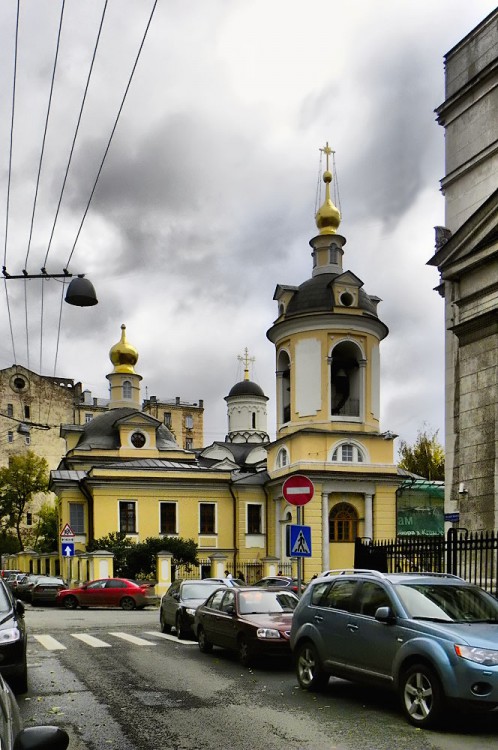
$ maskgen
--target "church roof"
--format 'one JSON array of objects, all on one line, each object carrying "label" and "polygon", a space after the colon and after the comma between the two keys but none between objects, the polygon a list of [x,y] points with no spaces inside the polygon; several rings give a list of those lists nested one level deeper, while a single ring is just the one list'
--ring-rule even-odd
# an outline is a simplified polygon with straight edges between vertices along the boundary
[{"label": "church roof", "polygon": [[[331,312],[334,308],[333,285],[334,280],[344,274],[328,273],[322,273],[310,278],[299,286],[292,296],[286,309],[285,316],[289,317],[293,315],[298,315],[309,312]],[[377,298],[374,302],[363,289],[359,288],[358,293],[359,308],[372,315],[377,317]]]},{"label": "church roof", "polygon": [[235,384],[231,389],[229,393],[227,398],[235,396],[256,396],[260,397],[267,398],[264,393],[262,389],[259,385],[254,382],[250,380],[244,380]]},{"label": "church roof", "polygon": [[119,424],[131,416],[138,416],[146,422],[156,424],[156,444],[158,449],[179,448],[172,434],[165,425],[152,417],[130,407],[123,407],[110,410],[96,417],[82,427],[82,434],[77,445],[77,450],[106,449],[116,449],[120,447]]}]

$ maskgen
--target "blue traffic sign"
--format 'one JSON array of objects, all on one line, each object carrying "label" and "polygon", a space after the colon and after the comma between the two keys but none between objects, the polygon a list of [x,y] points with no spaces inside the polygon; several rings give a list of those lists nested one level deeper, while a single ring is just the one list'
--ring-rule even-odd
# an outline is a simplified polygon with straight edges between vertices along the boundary
[{"label": "blue traffic sign", "polygon": [[72,542],[62,543],[62,556],[65,557],[70,557],[74,556],[75,552],[74,547],[74,543]]},{"label": "blue traffic sign", "polygon": [[287,557],[311,557],[312,553],[311,534],[311,527],[302,525],[289,525],[287,528]]}]

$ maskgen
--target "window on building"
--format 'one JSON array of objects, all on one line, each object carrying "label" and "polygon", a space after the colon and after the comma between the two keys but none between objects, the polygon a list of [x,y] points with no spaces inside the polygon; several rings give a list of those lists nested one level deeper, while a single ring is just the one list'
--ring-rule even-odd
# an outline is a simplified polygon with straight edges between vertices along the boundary
[{"label": "window on building", "polygon": [[160,502],[160,534],[177,534],[177,504],[172,502]]},{"label": "window on building", "polygon": [[164,423],[166,427],[171,428],[172,421],[172,417],[171,412],[165,412],[164,415]]},{"label": "window on building", "polygon": [[8,405],[7,403],[7,416],[12,417],[14,412],[13,408],[13,404],[9,403]]},{"label": "window on building", "polygon": [[280,423],[286,423],[290,421],[291,415],[291,381],[290,360],[286,351],[281,351],[278,356],[277,364],[278,388],[278,399]]},{"label": "window on building", "polygon": [[252,425],[251,425],[254,430],[256,427],[256,413],[254,412],[253,411],[251,417],[252,421]]},{"label": "window on building", "polygon": [[70,525],[75,534],[81,534],[85,533],[84,516],[84,505],[81,503],[69,503],[69,509]]},{"label": "window on building", "polygon": [[333,350],[330,359],[331,415],[345,417],[360,417],[361,386],[360,371],[361,352],[357,345],[349,341],[339,343]]},{"label": "window on building", "polygon": [[25,435],[25,443],[26,445],[30,445],[31,443],[31,438],[28,434],[26,437]]},{"label": "window on building", "polygon": [[357,536],[358,526],[358,515],[354,507],[347,503],[339,503],[331,509],[329,516],[329,534],[330,542],[354,542]]},{"label": "window on building", "polygon": [[364,456],[361,449],[357,445],[350,443],[343,443],[335,448],[332,455],[332,461],[343,462],[364,462]]},{"label": "window on building", "polygon": [[30,419],[30,407],[29,405],[25,405],[24,408],[24,418],[29,419]]},{"label": "window on building", "polygon": [[7,435],[8,441],[8,443],[13,443],[14,441],[14,435],[13,431],[8,431]]},{"label": "window on building", "polygon": [[214,503],[200,503],[200,534],[212,534],[216,533],[216,526],[215,509],[216,507]]},{"label": "window on building", "polygon": [[131,400],[132,396],[132,386],[131,381],[127,380],[125,380],[122,384],[122,389],[123,399]]},{"label": "window on building", "polygon": [[93,414],[91,413],[85,413],[85,423],[87,424],[92,421],[93,418]]},{"label": "window on building", "polygon": [[185,443],[185,449],[188,450],[192,450],[193,448],[193,439],[191,438],[186,438]]},{"label": "window on building", "polygon": [[247,534],[262,534],[262,506],[259,504],[255,504],[249,503],[247,506]]},{"label": "window on building", "polygon": [[33,517],[32,512],[29,512],[29,510],[26,514],[26,524],[27,526],[31,526],[33,521]]},{"label": "window on building", "polygon": [[136,533],[136,502],[124,500],[119,502],[119,509],[120,531],[127,533]]},{"label": "window on building", "polygon": [[288,452],[286,448],[281,448],[278,453],[277,456],[277,460],[276,462],[277,468],[281,468],[287,466],[289,462]]},{"label": "window on building", "polygon": [[185,423],[186,429],[192,429],[193,427],[193,416],[191,415],[186,415],[185,419]]}]

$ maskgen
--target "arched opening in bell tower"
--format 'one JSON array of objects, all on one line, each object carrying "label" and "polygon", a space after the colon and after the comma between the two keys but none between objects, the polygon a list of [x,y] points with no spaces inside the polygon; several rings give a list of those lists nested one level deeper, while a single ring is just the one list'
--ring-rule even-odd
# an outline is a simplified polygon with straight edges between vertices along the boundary
[{"label": "arched opening in bell tower", "polygon": [[280,423],[286,423],[290,421],[291,413],[291,388],[290,365],[290,359],[288,353],[285,351],[281,351],[278,356],[277,369],[279,388],[279,395]]},{"label": "arched opening in bell tower", "polygon": [[360,367],[359,363],[362,358],[362,354],[358,346],[350,341],[343,341],[333,348],[330,360],[331,416],[360,417],[360,409],[361,391],[360,384]]}]

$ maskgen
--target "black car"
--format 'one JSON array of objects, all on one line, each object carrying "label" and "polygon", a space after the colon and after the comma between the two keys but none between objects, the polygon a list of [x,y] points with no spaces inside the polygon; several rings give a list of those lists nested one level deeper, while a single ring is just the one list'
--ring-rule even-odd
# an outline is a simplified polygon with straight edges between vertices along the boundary
[{"label": "black car", "polygon": [[249,587],[235,587],[216,591],[195,612],[195,630],[201,652],[206,653],[212,650],[213,645],[237,652],[242,666],[248,666],[256,656],[278,657],[291,657],[289,640],[293,613],[299,599],[292,591],[267,590]]},{"label": "black car", "polygon": [[4,750],[48,750],[65,750],[69,743],[69,735],[63,730],[54,726],[36,726],[23,729],[18,706],[13,693],[4,679],[0,676],[0,747]]},{"label": "black car", "polygon": [[166,593],[162,596],[160,607],[160,625],[163,633],[171,632],[171,627],[175,627],[178,638],[183,638],[193,634],[194,617],[196,608],[206,600],[211,593],[224,586],[217,581],[193,580],[178,580],[173,582]]},{"label": "black car", "polygon": [[11,592],[0,578],[0,673],[10,684],[15,693],[23,693],[27,691],[27,663],[26,659],[27,645],[27,638],[24,617],[24,604],[20,601],[15,599]]},{"label": "black car", "polygon": [[41,576],[34,584],[27,593],[27,599],[31,604],[33,606],[51,604],[55,606],[58,592],[67,588],[65,583],[61,578]]}]

